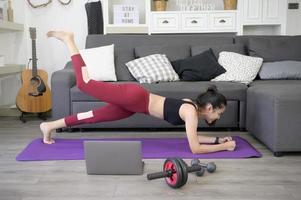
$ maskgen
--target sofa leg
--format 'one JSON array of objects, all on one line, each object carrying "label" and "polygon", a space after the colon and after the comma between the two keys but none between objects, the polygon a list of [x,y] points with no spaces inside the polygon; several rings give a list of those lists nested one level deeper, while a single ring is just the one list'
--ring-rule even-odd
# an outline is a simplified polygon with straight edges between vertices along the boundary
[{"label": "sofa leg", "polygon": [[62,128],[58,128],[57,130],[56,128],[56,133],[59,133],[63,131],[63,129]]},{"label": "sofa leg", "polygon": [[285,154],[282,152],[275,152],[272,154],[276,157],[281,157]]}]

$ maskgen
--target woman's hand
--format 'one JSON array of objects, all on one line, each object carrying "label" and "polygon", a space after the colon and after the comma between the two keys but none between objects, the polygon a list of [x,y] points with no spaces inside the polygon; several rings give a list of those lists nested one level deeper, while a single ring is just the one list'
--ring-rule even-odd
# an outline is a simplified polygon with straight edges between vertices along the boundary
[{"label": "woman's hand", "polygon": [[232,137],[222,137],[224,138],[219,138],[218,143],[221,143],[219,144],[231,141],[233,141]]},{"label": "woman's hand", "polygon": [[223,144],[226,146],[226,150],[229,151],[234,151],[236,146],[236,142],[234,141],[228,141]]}]

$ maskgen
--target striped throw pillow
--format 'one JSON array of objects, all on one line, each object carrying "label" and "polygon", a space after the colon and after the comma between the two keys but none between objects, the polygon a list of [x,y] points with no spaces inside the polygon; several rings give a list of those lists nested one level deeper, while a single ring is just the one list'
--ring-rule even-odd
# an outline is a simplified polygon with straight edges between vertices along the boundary
[{"label": "striped throw pillow", "polygon": [[152,83],[168,81],[176,81],[180,80],[178,75],[174,70],[166,55],[162,54],[154,54],[148,56],[136,59],[126,63],[126,65],[131,73],[136,79],[140,83]]}]

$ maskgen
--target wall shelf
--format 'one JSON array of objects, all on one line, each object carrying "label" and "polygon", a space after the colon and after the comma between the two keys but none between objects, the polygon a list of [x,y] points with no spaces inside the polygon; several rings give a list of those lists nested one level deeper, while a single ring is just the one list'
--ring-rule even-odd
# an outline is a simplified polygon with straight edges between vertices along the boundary
[{"label": "wall shelf", "polygon": [[7,75],[21,72],[25,67],[25,65],[9,64],[7,65],[3,66],[5,67],[0,67],[0,77],[6,76]]},{"label": "wall shelf", "polygon": [[19,31],[24,31],[24,25],[22,24],[12,22],[4,21],[0,21],[0,33],[10,32]]}]

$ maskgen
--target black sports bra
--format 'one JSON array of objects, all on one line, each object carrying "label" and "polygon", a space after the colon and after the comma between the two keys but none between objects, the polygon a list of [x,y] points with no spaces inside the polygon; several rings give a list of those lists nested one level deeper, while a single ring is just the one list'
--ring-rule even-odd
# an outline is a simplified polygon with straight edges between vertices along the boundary
[{"label": "black sports bra", "polygon": [[197,109],[196,105],[194,103],[187,101],[182,100],[180,99],[166,98],[164,102],[164,111],[163,116],[164,114],[164,120],[165,120],[170,123],[174,125],[182,125],[186,123],[180,118],[179,111],[182,104],[187,103],[191,104],[192,105]]}]

